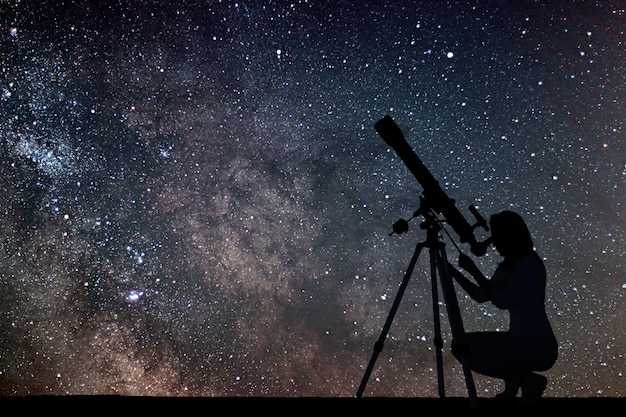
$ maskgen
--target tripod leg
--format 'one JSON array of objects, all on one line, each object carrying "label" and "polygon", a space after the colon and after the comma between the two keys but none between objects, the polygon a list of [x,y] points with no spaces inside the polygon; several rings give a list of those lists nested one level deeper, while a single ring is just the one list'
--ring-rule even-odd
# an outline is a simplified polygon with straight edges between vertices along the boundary
[{"label": "tripod leg", "polygon": [[[447,310],[454,344],[462,347],[466,345],[466,337],[454,286],[452,279],[447,267],[447,258],[443,244],[437,251],[437,261],[442,289]],[[475,407],[478,403],[478,399],[471,370],[468,363],[468,356],[465,352],[460,359],[462,366],[471,405]]]},{"label": "tripod leg", "polygon": [[386,338],[398,308],[420,254],[421,250],[423,247],[423,243],[419,243],[415,250],[395,298],[392,307],[378,339],[374,346],[374,351],[371,357],[367,368],[357,392],[356,397],[361,398],[366,386],[376,361],[379,353],[382,351],[384,344]]},{"label": "tripod leg", "polygon": [[431,281],[432,302],[433,312],[434,334],[434,343],[436,350],[437,376],[438,378],[438,393],[440,398],[445,398],[445,393],[443,363],[442,352],[443,344],[443,340],[441,336],[441,331],[437,280],[437,260],[435,252],[431,248],[430,253]]}]

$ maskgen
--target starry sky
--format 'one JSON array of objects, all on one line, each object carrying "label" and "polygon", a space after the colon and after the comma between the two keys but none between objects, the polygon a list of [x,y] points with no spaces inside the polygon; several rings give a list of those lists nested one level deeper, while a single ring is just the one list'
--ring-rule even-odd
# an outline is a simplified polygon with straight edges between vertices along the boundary
[{"label": "starry sky", "polygon": [[[354,396],[417,243],[426,237],[414,218],[407,234],[389,236],[394,222],[417,210],[422,187],[372,127],[384,115],[391,115],[418,156],[471,223],[468,206],[474,204],[484,217],[508,208],[525,217],[548,271],[546,306],[560,344],[560,358],[548,373],[547,397],[626,396],[626,270],[625,259],[626,181],[626,4],[619,1],[213,1],[54,1],[0,0],[0,396],[52,394],[150,396]],[[420,257],[364,396],[435,397],[437,389],[430,268],[426,251]],[[458,292],[465,330],[506,330],[508,316],[489,304],[478,305]],[[442,307],[443,363],[446,395],[467,396],[462,370],[449,351],[452,336]],[[470,249],[451,231],[442,235],[451,262]],[[503,388],[499,381],[474,375],[479,396],[492,396]],[[501,258],[491,249],[475,261],[489,276]],[[489,235],[477,229],[479,240]]]}]

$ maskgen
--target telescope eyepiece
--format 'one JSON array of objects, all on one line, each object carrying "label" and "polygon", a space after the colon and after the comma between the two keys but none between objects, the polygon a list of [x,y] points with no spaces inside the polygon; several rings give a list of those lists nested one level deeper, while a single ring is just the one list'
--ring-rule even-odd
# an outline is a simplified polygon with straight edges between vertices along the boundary
[{"label": "telescope eyepiece", "polygon": [[494,238],[490,237],[489,238],[482,242],[478,242],[472,245],[470,251],[476,256],[484,256],[486,253],[488,248],[492,242]]}]

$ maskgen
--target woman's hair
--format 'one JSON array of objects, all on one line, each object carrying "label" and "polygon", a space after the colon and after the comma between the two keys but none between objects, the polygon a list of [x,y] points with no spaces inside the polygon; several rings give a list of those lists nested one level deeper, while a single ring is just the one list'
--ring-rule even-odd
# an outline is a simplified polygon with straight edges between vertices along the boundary
[{"label": "woman's hair", "polygon": [[493,232],[495,230],[499,238],[506,246],[514,256],[521,256],[532,252],[534,248],[534,244],[528,228],[522,217],[516,212],[506,210],[490,216],[490,225]]}]

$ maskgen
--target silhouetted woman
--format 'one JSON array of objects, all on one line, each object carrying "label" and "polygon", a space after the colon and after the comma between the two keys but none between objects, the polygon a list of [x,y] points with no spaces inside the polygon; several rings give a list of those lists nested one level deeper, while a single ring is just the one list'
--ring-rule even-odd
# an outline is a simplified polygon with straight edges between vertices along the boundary
[{"label": "silhouetted woman", "polygon": [[[493,242],[496,249],[504,259],[497,268],[491,279],[487,279],[468,256],[461,254],[459,258],[459,266],[469,272],[479,285],[473,283],[451,265],[449,265],[452,276],[471,297],[479,303],[490,301],[498,308],[508,310],[510,318],[508,331],[492,331],[467,333],[468,362],[471,369],[480,374],[505,380],[505,390],[495,396],[501,398],[514,398],[521,387],[523,398],[532,401],[540,398],[547,385],[547,378],[535,372],[549,370],[557,360],[558,344],[545,310],[546,269],[542,260],[533,248],[533,242],[526,223],[516,212],[504,211],[490,217],[490,224]],[[459,351],[453,348],[453,354],[459,358]]]}]

